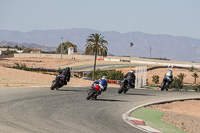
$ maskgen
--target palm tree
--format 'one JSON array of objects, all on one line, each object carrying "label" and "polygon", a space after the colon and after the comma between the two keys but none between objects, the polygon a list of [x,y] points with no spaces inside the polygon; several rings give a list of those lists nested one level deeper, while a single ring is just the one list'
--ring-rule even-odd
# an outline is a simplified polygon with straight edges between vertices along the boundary
[{"label": "palm tree", "polygon": [[194,84],[196,84],[196,80],[199,76],[195,71],[192,75],[194,78],[195,79]]},{"label": "palm tree", "polygon": [[180,80],[182,87],[183,85],[183,81],[186,76],[184,73],[179,73],[181,74],[177,75]]},{"label": "palm tree", "polygon": [[95,75],[96,63],[97,55],[103,56],[107,56],[107,50],[108,50],[106,46],[107,44],[108,46],[108,42],[105,40],[103,39],[105,38],[100,36],[102,35],[97,33],[95,34],[90,34],[90,35],[86,41],[87,42],[85,46],[86,46],[85,53],[87,55],[95,55],[94,65],[93,74],[93,80],[95,80]]}]

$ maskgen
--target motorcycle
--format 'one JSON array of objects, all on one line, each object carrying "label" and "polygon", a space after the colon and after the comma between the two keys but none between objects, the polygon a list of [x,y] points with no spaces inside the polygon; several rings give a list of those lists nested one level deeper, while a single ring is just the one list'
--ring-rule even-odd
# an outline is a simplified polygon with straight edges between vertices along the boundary
[{"label": "motorcycle", "polygon": [[161,87],[161,91],[164,91],[165,88],[167,92],[169,88],[171,83],[172,83],[173,80],[172,69],[166,74],[165,75],[162,82]]},{"label": "motorcycle", "polygon": [[133,83],[130,84],[128,80],[128,79],[125,78],[125,79],[121,81],[120,86],[120,90],[119,88],[118,92],[120,95],[123,91],[124,93],[125,95],[127,91],[131,88],[135,88],[135,84]]},{"label": "motorcycle", "polygon": [[58,88],[60,88],[64,85],[63,80],[64,82],[64,78],[59,75],[57,75],[55,79],[55,80],[52,81],[51,90],[56,90],[54,89],[58,90]]},{"label": "motorcycle", "polygon": [[93,86],[92,86],[89,91],[88,94],[89,95],[85,98],[88,100],[91,98],[96,100],[97,98],[97,97],[101,91],[101,88],[100,87],[96,87],[96,88]]}]

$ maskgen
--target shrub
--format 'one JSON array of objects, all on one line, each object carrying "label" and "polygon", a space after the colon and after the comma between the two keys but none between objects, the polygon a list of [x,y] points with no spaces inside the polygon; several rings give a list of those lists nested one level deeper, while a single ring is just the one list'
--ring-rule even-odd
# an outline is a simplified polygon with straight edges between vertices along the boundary
[{"label": "shrub", "polygon": [[16,65],[12,67],[16,69],[19,69],[29,71],[31,69],[27,67],[26,64],[13,63]]},{"label": "shrub", "polygon": [[122,80],[124,77],[122,71],[120,71],[112,70],[107,73],[107,78],[113,80]]},{"label": "shrub", "polygon": [[193,72],[194,70],[194,66],[193,66],[187,70],[189,70],[189,71]]},{"label": "shrub", "polygon": [[181,73],[179,75],[178,74],[176,78],[175,76],[171,85],[172,88],[181,89],[183,88],[183,81],[186,76],[185,74]]},{"label": "shrub", "polygon": [[155,84],[159,83],[159,76],[157,75],[153,75],[152,78],[152,82],[156,83]]},{"label": "shrub", "polygon": [[[110,70],[112,71],[102,71],[99,69],[98,68],[95,72],[95,80],[102,78],[102,76],[106,76],[108,78],[106,79],[117,80],[122,80],[124,76],[123,75],[122,71]],[[92,78],[93,72],[92,70],[90,73],[91,74],[89,74],[86,76]]]},{"label": "shrub", "polygon": [[172,88],[181,89],[182,89],[183,86],[181,80],[178,78],[176,77],[175,76],[171,85]]},{"label": "shrub", "polygon": [[200,84],[195,85],[193,86],[193,90],[198,91],[199,91],[200,87]]}]

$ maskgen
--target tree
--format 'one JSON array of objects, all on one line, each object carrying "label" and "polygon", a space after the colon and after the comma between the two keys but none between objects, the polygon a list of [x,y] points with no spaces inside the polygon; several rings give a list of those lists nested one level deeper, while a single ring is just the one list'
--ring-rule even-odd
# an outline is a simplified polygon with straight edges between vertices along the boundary
[{"label": "tree", "polygon": [[199,76],[195,71],[192,75],[193,78],[194,76],[194,81],[195,79],[194,84],[196,84],[196,80]]},{"label": "tree", "polygon": [[183,81],[186,76],[184,73],[179,73],[181,74],[177,75],[183,85]]},{"label": "tree", "polygon": [[61,43],[58,47],[57,46],[56,52],[60,54],[61,52],[61,44],[62,44],[62,50],[64,54],[68,54],[68,49],[69,47],[73,47],[75,52],[77,52],[77,46],[76,45],[71,43],[72,42],[65,42],[65,43]]},{"label": "tree", "polygon": [[152,78],[152,82],[156,83],[155,84],[159,83],[159,76],[157,75],[153,75]]},{"label": "tree", "polygon": [[14,48],[19,49],[19,46],[17,45],[15,45]]},{"label": "tree", "polygon": [[96,63],[97,55],[106,56],[107,56],[107,50],[108,50],[106,46],[107,44],[108,46],[108,42],[105,40],[104,41],[104,37],[101,37],[101,34],[96,33],[94,34],[90,34],[90,35],[86,41],[87,42],[85,46],[86,46],[85,53],[87,55],[95,55],[94,65],[93,74],[93,80],[95,80],[95,75]]},{"label": "tree", "polygon": [[24,50],[25,46],[22,45],[21,50]]}]

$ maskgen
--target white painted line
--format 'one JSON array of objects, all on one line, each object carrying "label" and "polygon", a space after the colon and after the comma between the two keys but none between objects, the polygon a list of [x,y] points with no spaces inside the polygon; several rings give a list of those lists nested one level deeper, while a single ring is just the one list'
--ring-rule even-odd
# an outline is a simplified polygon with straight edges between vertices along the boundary
[{"label": "white painted line", "polygon": [[144,129],[153,133],[161,133],[161,132],[149,126],[144,126],[138,125],[139,127]]},{"label": "white painted line", "polygon": [[144,121],[133,117],[131,119],[130,114],[130,113],[139,108],[142,107],[154,104],[157,104],[167,102],[178,101],[183,100],[198,99],[200,98],[187,98],[185,99],[174,99],[163,101],[152,102],[145,104],[140,105],[131,109],[122,115],[123,120],[128,124],[138,129],[148,133],[161,133],[161,132],[151,127],[147,126],[142,126],[136,125],[132,122],[130,121],[133,120]]}]

